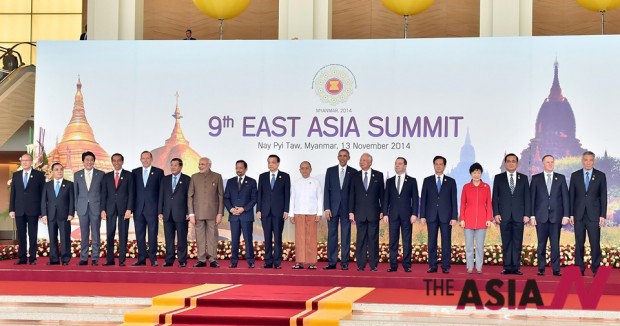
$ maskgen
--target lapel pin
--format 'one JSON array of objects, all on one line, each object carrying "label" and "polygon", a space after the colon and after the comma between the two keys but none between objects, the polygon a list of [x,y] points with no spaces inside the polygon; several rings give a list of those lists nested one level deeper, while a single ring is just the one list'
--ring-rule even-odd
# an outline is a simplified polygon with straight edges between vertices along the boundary
[{"label": "lapel pin", "polygon": [[82,173],[80,176],[81,177],[83,177]]},{"label": "lapel pin", "polygon": [[177,182],[180,184],[182,184],[182,181]]},{"label": "lapel pin", "polygon": [[65,187],[65,184],[63,182],[62,187]]},{"label": "lapel pin", "polygon": [[151,171],[151,175],[154,175],[153,171],[152,173]]},{"label": "lapel pin", "polygon": [[282,176],[278,176],[278,178],[282,178]]},{"label": "lapel pin", "polygon": [[120,180],[123,180],[123,177],[120,177]]}]

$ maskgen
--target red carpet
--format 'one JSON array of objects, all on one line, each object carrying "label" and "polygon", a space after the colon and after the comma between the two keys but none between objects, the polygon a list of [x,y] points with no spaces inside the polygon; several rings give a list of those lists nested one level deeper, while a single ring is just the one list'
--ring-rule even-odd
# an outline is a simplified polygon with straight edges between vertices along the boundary
[{"label": "red carpet", "polygon": [[[351,265],[349,271],[335,270],[327,271],[320,269],[325,264],[319,264],[319,270],[292,270],[293,262],[284,262],[280,270],[259,268],[260,261],[255,269],[248,269],[242,260],[237,269],[228,269],[228,261],[220,261],[221,268],[196,268],[189,266],[185,268],[173,267],[153,267],[149,266],[133,267],[129,266],[136,260],[128,259],[126,267],[112,266],[76,266],[77,260],[72,261],[71,266],[45,266],[47,258],[41,258],[38,265],[13,265],[15,260],[0,261],[0,281],[88,282],[125,283],[174,284],[202,284],[206,282],[222,284],[258,284],[302,286],[306,285],[332,287],[338,286],[413,289],[423,290],[427,288],[424,279],[452,279],[455,288],[462,288],[465,280],[473,278],[483,281],[490,279],[514,279],[519,280],[536,279],[541,292],[553,293],[559,284],[560,277],[552,276],[549,267],[545,276],[536,276],[536,267],[523,267],[524,276],[500,276],[501,266],[485,266],[483,274],[467,274],[464,265],[454,265],[450,274],[437,273],[433,274],[426,274],[427,265],[413,264],[413,273],[404,273],[401,268],[397,273],[388,273],[389,264],[379,264],[379,272],[371,272],[367,269],[363,272],[357,272],[355,265]],[[616,295],[620,294],[620,269],[613,269],[606,286],[604,294]],[[584,279],[587,284],[592,282],[591,272],[588,270]]]}]

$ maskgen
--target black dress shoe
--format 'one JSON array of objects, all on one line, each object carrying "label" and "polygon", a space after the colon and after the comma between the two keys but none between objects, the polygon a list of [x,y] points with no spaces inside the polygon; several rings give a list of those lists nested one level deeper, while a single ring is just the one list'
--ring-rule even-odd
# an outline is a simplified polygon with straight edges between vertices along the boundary
[{"label": "black dress shoe", "polygon": [[249,263],[248,266],[249,269],[254,269],[255,267],[255,263]]},{"label": "black dress shoe", "polygon": [[206,264],[206,262],[198,261],[198,262],[193,265],[193,266],[198,268],[199,267],[204,267],[208,266]]},{"label": "black dress shoe", "polygon": [[229,267],[230,268],[237,268],[237,263],[231,263]]},{"label": "black dress shoe", "polygon": [[341,268],[341,270],[345,270],[345,271],[349,269],[348,265],[342,265]]},{"label": "black dress shoe", "polygon": [[48,262],[47,265],[60,265],[60,262],[58,261],[56,262]]},{"label": "black dress shoe", "polygon": [[328,266],[324,266],[323,269],[324,270],[334,270],[336,269],[336,265],[326,265]]},{"label": "black dress shoe", "polygon": [[122,266],[126,266],[126,264],[123,260],[123,262],[119,262],[119,266],[124,267]]},{"label": "black dress shoe", "polygon": [[131,266],[146,266],[146,262],[142,261],[138,261],[134,262]]},{"label": "black dress shoe", "polygon": [[581,273],[582,276],[585,276],[585,271],[582,270]]},{"label": "black dress shoe", "polygon": [[31,261],[28,263],[31,265],[36,265],[37,263],[37,261],[35,260]]},{"label": "black dress shoe", "polygon": [[397,268],[393,268],[391,267],[387,269],[387,272],[397,272]]},{"label": "black dress shoe", "polygon": [[410,268],[405,268],[404,271],[408,273],[411,273],[412,271],[412,269]]},{"label": "black dress shoe", "polygon": [[450,269],[442,269],[442,273],[447,274],[450,272]]},{"label": "black dress shoe", "polygon": [[151,261],[151,266],[153,267],[157,267],[158,266],[158,262],[157,261],[153,261],[152,263]]},{"label": "black dress shoe", "polygon": [[187,263],[185,262],[181,263],[179,263],[179,267],[182,267],[183,268],[187,266]]},{"label": "black dress shoe", "polygon": [[437,271],[437,268],[429,268],[427,271],[427,273],[437,273],[438,269]]},{"label": "black dress shoe", "polygon": [[520,270],[515,270],[517,271],[513,271],[512,274],[517,275],[523,275],[523,272]]},{"label": "black dress shoe", "polygon": [[265,269],[271,269],[273,268],[273,264],[265,264],[260,268]]},{"label": "black dress shoe", "polygon": [[94,266],[98,266],[98,261],[97,260],[93,260],[91,265]]},{"label": "black dress shoe", "polygon": [[210,262],[209,266],[212,268],[220,268],[220,266],[218,262],[217,261],[214,261]]},{"label": "black dress shoe", "polygon": [[371,267],[370,271],[373,272],[377,272],[378,270],[378,268],[376,267]]},{"label": "black dress shoe", "polygon": [[64,266],[68,266],[69,264],[69,262],[62,262],[63,267]]},{"label": "black dress shoe", "polygon": [[79,266],[83,266],[88,265],[88,261],[80,260],[77,265]]},{"label": "black dress shoe", "polygon": [[562,275],[561,271],[554,271],[553,274],[555,276],[562,276]]},{"label": "black dress shoe", "polygon": [[544,276],[544,271],[539,270],[537,273],[538,276]]},{"label": "black dress shoe", "polygon": [[363,272],[365,268],[363,267],[359,267],[358,266],[357,271],[362,272]]},{"label": "black dress shoe", "polygon": [[24,265],[28,263],[25,261],[18,261],[13,264],[15,265]]},{"label": "black dress shoe", "polygon": [[281,269],[281,265],[274,265],[274,269]]},{"label": "black dress shoe", "polygon": [[165,262],[163,265],[163,267],[172,267],[173,265],[173,263]]},{"label": "black dress shoe", "polygon": [[502,275],[508,275],[512,274],[512,272],[506,269],[504,269],[499,273]]},{"label": "black dress shoe", "polygon": [[598,272],[593,272],[593,277],[596,277],[597,273]]},{"label": "black dress shoe", "polygon": [[114,266],[115,264],[115,262],[111,261],[113,262],[106,262],[101,265],[105,266]]}]

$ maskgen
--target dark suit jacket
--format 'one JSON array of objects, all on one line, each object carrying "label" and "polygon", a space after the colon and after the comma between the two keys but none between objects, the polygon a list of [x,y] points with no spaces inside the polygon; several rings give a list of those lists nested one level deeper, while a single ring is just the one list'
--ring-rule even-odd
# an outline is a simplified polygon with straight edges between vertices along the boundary
[{"label": "dark suit jacket", "polygon": [[270,214],[277,217],[282,217],[284,212],[289,212],[290,196],[290,189],[291,183],[289,174],[278,170],[273,190],[272,190],[270,185],[271,173],[272,172],[268,171],[260,174],[259,179],[257,197],[257,204],[256,211],[261,213],[263,217],[268,216]]},{"label": "dark suit jacket", "polygon": [[31,169],[26,189],[24,189],[23,180],[23,171],[16,171],[12,177],[12,183],[10,191],[10,195],[9,212],[15,212],[15,216],[41,216],[41,197],[45,182],[45,177],[42,172],[34,169]]},{"label": "dark suit jacket", "polygon": [[532,212],[531,215],[536,217],[536,221],[544,223],[548,222],[553,223],[561,223],[563,217],[569,217],[569,198],[568,187],[564,175],[554,172],[552,176],[552,182],[550,194],[548,194],[546,183],[546,173],[544,172],[532,176],[530,187]]},{"label": "dark suit jacket", "polygon": [[87,33],[82,33],[80,36],[80,40],[87,40]]},{"label": "dark suit jacket", "polygon": [[58,219],[59,221],[67,221],[68,216],[73,216],[75,211],[74,202],[74,195],[73,182],[63,179],[60,186],[58,196],[55,195],[55,180],[52,180],[46,183],[42,194],[41,207],[41,216],[47,216],[49,222]]},{"label": "dark suit jacket", "polygon": [[141,167],[137,168],[132,171],[135,188],[134,207],[133,211],[135,216],[140,216],[143,214],[146,216],[156,217],[158,212],[158,204],[161,180],[164,176],[163,170],[153,166],[151,166],[146,186],[144,186],[143,179],[143,168]]},{"label": "dark suit jacket", "polygon": [[159,189],[158,214],[163,214],[163,220],[168,221],[171,219],[176,222],[183,222],[188,214],[188,207],[187,203],[188,199],[188,191],[191,178],[187,175],[180,173],[176,188],[172,191],[172,174],[163,177],[161,181]]},{"label": "dark suit jacket", "polygon": [[115,212],[119,216],[124,216],[126,210],[133,211],[134,203],[134,187],[132,173],[123,169],[120,174],[119,178],[118,189],[115,187],[114,178],[115,171],[114,170],[105,174],[102,181],[101,198],[101,209],[105,210],[108,217]]},{"label": "dark suit jacket", "polygon": [[[254,221],[254,207],[257,201],[257,184],[255,180],[247,176],[244,176],[240,191],[238,190],[237,177],[230,178],[227,182],[224,194],[224,203],[225,207],[229,212],[229,221],[235,221],[237,220],[247,222]],[[234,215],[230,212],[233,207],[243,207],[244,211],[241,215]]]},{"label": "dark suit jacket", "polygon": [[437,178],[435,174],[425,178],[423,182],[420,204],[420,218],[424,218],[431,223],[437,222],[437,218],[439,217],[439,222],[444,223],[448,223],[452,220],[457,220],[458,215],[457,196],[458,198],[457,191],[456,182],[453,178],[449,177],[444,174],[441,187],[440,192],[437,191]]},{"label": "dark suit jacket", "polygon": [[417,182],[415,178],[405,175],[401,180],[401,192],[399,195],[396,185],[396,176],[390,178],[386,181],[384,206],[383,213],[391,218],[401,217],[400,218],[408,220],[413,215],[418,216],[419,206],[419,199]]},{"label": "dark suit jacket", "polygon": [[378,221],[384,205],[385,205],[384,182],[383,174],[370,168],[368,178],[369,178],[367,191],[365,190],[363,182],[363,171],[358,171],[351,176],[351,183],[349,191],[349,213],[353,213],[355,217],[355,221],[363,221],[374,222]]},{"label": "dark suit jacket", "polygon": [[523,222],[523,217],[531,215],[531,201],[530,190],[527,176],[521,173],[515,172],[515,185],[514,194],[511,194],[507,173],[501,173],[496,175],[493,182],[492,203],[494,216],[499,215],[502,217],[502,222],[512,220],[519,222]]},{"label": "dark suit jacket", "polygon": [[[345,171],[345,177],[343,183],[342,190],[340,187],[340,181],[339,177],[340,171],[340,164],[327,169],[325,178],[324,191],[324,210],[330,210],[332,216],[338,216],[341,210],[348,214],[348,200],[351,177],[357,170],[349,166],[348,165]],[[348,215],[343,217],[348,218]]]},{"label": "dark suit jacket", "polygon": [[570,216],[574,216],[575,220],[582,220],[585,213],[591,221],[598,221],[600,217],[606,217],[607,211],[607,189],[606,174],[594,168],[593,170],[588,190],[586,193],[583,169],[581,169],[572,173],[571,176],[569,191],[570,197]]}]

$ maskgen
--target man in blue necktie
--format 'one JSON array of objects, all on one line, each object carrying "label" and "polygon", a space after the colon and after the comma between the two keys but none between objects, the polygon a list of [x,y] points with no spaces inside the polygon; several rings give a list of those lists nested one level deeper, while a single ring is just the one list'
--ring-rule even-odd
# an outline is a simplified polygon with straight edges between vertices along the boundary
[{"label": "man in blue necktie", "polygon": [[428,236],[429,268],[427,273],[436,273],[438,269],[437,266],[437,258],[438,234],[441,233],[441,246],[442,256],[441,263],[443,273],[449,273],[450,269],[451,251],[451,234],[452,226],[456,225],[458,216],[457,195],[457,190],[456,183],[454,179],[445,175],[444,173],[447,161],[445,157],[441,156],[436,156],[433,160],[435,174],[424,178],[420,200],[420,220],[423,225],[427,224]]},{"label": "man in blue necktie", "polygon": [[187,243],[189,216],[188,211],[188,190],[191,179],[188,175],[181,173],[183,166],[183,161],[179,158],[173,158],[170,162],[170,168],[171,174],[163,177],[159,189],[158,209],[157,210],[159,219],[163,221],[166,253],[164,267],[172,267],[175,259],[175,234],[177,240],[176,255],[180,267],[186,267],[187,261]]},{"label": "man in blue necktie", "polygon": [[[23,154],[20,159],[22,170],[14,173],[12,177],[12,185],[10,191],[9,214],[10,218],[15,220],[19,247],[18,252],[18,261],[14,264],[26,264],[29,259],[30,265],[35,265],[37,260],[37,242],[38,220],[41,215],[41,196],[45,183],[45,175],[40,171],[33,169],[33,157],[29,154]],[[25,252],[28,247],[28,258]]]},{"label": "man in blue necktie", "polygon": [[[282,258],[282,235],[284,226],[284,222],[288,217],[290,201],[290,190],[291,184],[289,174],[279,170],[280,159],[277,155],[273,154],[268,156],[268,169],[270,170],[259,175],[256,211],[256,216],[261,222],[263,228],[265,241],[265,263],[261,268],[273,268],[280,269]],[[272,239],[274,243],[272,246]]]},{"label": "man in blue necktie", "polygon": [[[64,171],[62,164],[55,162],[52,166],[53,179],[46,184],[43,191],[41,204],[42,218],[42,222],[48,226],[50,246],[50,252],[48,265],[59,265],[62,261],[62,265],[68,265],[71,258],[71,241],[70,236],[71,230],[70,221],[73,219],[75,211],[73,182],[63,179]],[[59,253],[59,241],[58,236],[60,236],[60,256]]]},{"label": "man in blue necktie", "polygon": [[585,244],[585,237],[587,232],[591,250],[591,270],[595,276],[600,265],[601,258],[600,239],[600,229],[604,226],[607,213],[607,189],[606,174],[594,168],[595,160],[595,154],[590,151],[585,151],[582,156],[582,162],[583,168],[572,173],[570,181],[569,191],[570,203],[570,223],[574,226],[575,232],[575,265],[580,267],[582,275],[585,273],[585,264],[584,260]]}]

